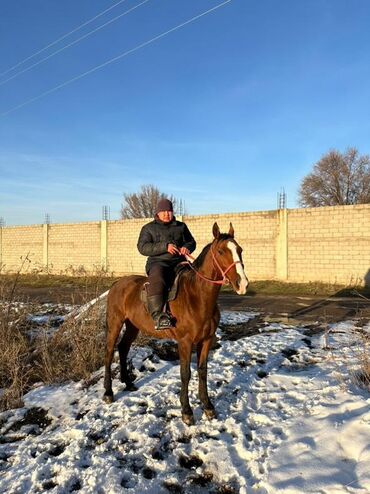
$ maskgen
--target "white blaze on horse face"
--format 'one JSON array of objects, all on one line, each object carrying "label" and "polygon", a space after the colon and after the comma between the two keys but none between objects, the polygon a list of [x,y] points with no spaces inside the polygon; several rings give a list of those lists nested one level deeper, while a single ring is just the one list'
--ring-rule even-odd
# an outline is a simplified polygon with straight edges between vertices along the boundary
[{"label": "white blaze on horse face", "polygon": [[241,261],[241,260],[237,251],[237,248],[234,242],[229,241],[227,245],[231,252],[232,253],[233,261],[236,262],[235,267],[237,272],[240,277],[239,289],[235,292],[238,294],[243,295],[247,292],[246,291],[249,283],[244,271]]}]

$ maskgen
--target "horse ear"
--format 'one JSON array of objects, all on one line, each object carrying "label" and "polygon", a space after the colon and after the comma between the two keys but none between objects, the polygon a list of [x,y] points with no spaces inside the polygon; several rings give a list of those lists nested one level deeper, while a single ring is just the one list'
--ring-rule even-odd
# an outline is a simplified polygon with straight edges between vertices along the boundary
[{"label": "horse ear", "polygon": [[230,221],[230,226],[228,234],[230,237],[234,238],[234,229],[232,224]]},{"label": "horse ear", "polygon": [[220,232],[219,228],[217,224],[217,222],[215,222],[213,226],[213,235],[215,239],[219,238],[220,234]]}]

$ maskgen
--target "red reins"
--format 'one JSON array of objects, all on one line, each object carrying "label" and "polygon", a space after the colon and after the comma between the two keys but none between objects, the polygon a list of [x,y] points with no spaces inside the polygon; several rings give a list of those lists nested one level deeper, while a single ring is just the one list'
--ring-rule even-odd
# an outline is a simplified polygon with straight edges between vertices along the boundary
[{"label": "red reins", "polygon": [[186,259],[187,259],[187,263],[190,267],[196,274],[198,276],[202,279],[208,282],[219,285],[226,285],[230,283],[230,280],[226,276],[229,270],[238,263],[242,264],[240,260],[235,261],[228,266],[224,271],[218,262],[214,254],[212,246],[211,247],[211,251],[213,263],[217,267],[220,272],[222,276],[222,280],[214,280],[203,275],[193,267],[191,262],[189,260],[193,261],[196,259],[190,255],[185,255]]}]

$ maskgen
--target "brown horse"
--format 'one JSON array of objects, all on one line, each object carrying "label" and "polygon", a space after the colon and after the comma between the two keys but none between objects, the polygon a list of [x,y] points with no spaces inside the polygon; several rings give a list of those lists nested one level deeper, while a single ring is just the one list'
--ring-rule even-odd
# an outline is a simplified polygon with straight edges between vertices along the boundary
[{"label": "brown horse", "polygon": [[180,278],[177,297],[170,304],[170,310],[176,321],[176,327],[163,330],[155,330],[153,322],[140,299],[140,293],[147,278],[143,276],[134,275],[121,278],[109,291],[107,303],[107,331],[105,364],[104,399],[108,404],[113,401],[111,366],[115,346],[123,324],[125,323],[126,329],[118,346],[120,359],[121,382],[126,383],[126,390],[136,390],[127,368],[127,356],[131,345],[140,331],[152,337],[177,340],[180,360],[181,388],[180,398],[182,409],[182,420],[189,425],[194,423],[193,413],[189,403],[188,388],[190,377],[190,364],[192,348],[195,344],[197,351],[197,362],[199,381],[199,397],[207,417],[211,419],[216,416],[214,407],[209,398],[207,388],[207,362],[210,346],[220,318],[220,314],[217,305],[217,299],[221,285],[230,282],[235,292],[241,295],[245,294],[248,284],[242,261],[242,249],[234,238],[234,230],[231,223],[228,234],[221,234],[217,222],[213,226],[214,240],[205,247],[190,269],[183,272]]}]

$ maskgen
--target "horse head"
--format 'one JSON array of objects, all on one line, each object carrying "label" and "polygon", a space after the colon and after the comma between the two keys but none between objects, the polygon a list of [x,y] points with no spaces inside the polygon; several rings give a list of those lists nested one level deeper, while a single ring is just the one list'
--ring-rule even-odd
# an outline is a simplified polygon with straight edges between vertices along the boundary
[{"label": "horse head", "polygon": [[249,282],[244,270],[244,265],[242,259],[242,249],[235,239],[234,236],[234,229],[231,222],[229,232],[226,234],[221,234],[216,221],[213,226],[213,233],[214,239],[211,245],[211,252],[214,264],[224,279],[228,280],[237,294],[242,295],[246,293]]}]

